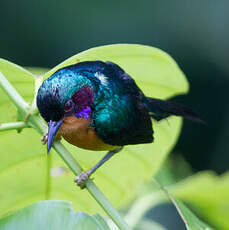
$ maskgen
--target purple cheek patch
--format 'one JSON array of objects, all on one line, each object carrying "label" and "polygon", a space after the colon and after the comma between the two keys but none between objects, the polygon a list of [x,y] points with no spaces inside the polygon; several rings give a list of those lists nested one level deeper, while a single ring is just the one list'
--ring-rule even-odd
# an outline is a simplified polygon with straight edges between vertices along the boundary
[{"label": "purple cheek patch", "polygon": [[85,119],[90,118],[91,114],[91,108],[88,106],[85,107],[85,108],[80,111],[76,113],[75,112],[75,117],[80,118],[84,118]]}]

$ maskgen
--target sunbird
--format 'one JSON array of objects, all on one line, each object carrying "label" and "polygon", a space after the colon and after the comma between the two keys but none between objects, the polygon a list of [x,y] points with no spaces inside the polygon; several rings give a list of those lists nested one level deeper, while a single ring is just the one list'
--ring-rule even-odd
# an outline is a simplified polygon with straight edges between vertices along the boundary
[{"label": "sunbird", "polygon": [[111,62],[95,61],[84,61],[59,69],[43,82],[38,91],[37,98],[37,106],[41,115],[48,124],[47,147],[48,153],[56,136],[61,136],[69,143],[80,148],[97,151],[107,150],[109,152],[94,167],[87,171],[80,174],[75,181],[82,188],[84,188],[87,180],[93,172],[94,172],[105,162],[115,154],[121,151],[124,146],[146,143],[152,143],[154,139],[153,134],[152,119],[159,121],[166,118],[171,115],[179,116],[194,121],[200,122],[202,121],[197,114],[187,107],[183,105],[166,100],[162,100],[148,97],[147,98],[131,77],[120,67],[116,64]]}]

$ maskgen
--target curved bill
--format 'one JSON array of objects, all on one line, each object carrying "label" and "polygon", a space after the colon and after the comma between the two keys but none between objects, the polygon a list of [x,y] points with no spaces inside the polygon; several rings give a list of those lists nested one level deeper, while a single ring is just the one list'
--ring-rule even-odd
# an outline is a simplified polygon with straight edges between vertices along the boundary
[{"label": "curved bill", "polygon": [[61,125],[62,125],[63,121],[63,120],[58,121],[54,121],[50,120],[48,123],[49,128],[48,133],[47,148],[47,150],[48,154],[50,150],[53,142],[55,138],[57,132]]}]

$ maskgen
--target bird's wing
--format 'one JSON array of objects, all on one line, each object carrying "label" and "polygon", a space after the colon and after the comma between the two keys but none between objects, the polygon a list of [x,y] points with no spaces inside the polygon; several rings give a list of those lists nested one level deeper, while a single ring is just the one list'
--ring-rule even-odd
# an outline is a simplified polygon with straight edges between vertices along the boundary
[{"label": "bird's wing", "polygon": [[152,124],[147,107],[143,102],[142,98],[144,96],[131,77],[127,74],[119,67],[113,63],[106,63],[107,67],[103,73],[106,77],[108,75],[109,85],[105,86],[104,91],[108,91],[108,96],[104,95],[104,98],[98,104],[95,109],[94,115],[94,119],[96,130],[98,134],[103,141],[108,144],[121,146],[126,145],[144,143],[149,143],[153,141],[153,133]]},{"label": "bird's wing", "polygon": [[144,104],[140,103],[134,104],[127,96],[118,100],[111,100],[107,102],[108,104],[104,106],[100,110],[96,111],[95,118],[95,124],[96,130],[100,138],[106,143],[112,145],[116,145],[120,146],[134,144],[145,143],[149,143],[153,141],[153,133],[151,120],[149,116],[148,111]]}]

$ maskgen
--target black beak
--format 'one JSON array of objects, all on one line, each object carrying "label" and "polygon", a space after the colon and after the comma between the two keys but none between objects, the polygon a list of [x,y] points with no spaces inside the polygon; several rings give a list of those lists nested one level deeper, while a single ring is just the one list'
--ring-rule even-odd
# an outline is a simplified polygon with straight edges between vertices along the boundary
[{"label": "black beak", "polygon": [[48,154],[50,150],[53,142],[55,138],[57,132],[61,125],[62,125],[63,121],[63,120],[58,121],[54,121],[50,120],[48,123],[49,128],[48,133],[47,148],[47,150]]}]

